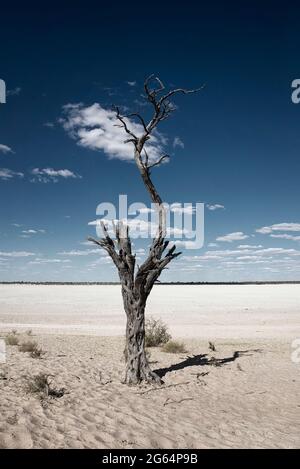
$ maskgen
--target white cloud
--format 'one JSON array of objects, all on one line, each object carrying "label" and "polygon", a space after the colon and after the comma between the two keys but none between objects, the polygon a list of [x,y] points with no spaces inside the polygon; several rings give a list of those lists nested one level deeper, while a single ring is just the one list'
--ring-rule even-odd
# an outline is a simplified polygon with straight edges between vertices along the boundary
[{"label": "white cloud", "polygon": [[170,246],[171,247],[173,246],[171,245],[176,245],[177,248],[190,249],[194,249],[195,247],[196,242],[194,241],[185,241],[175,240],[174,242],[173,240]]},{"label": "white cloud", "polygon": [[72,261],[65,259],[67,260],[57,259],[51,259],[37,258],[34,260],[29,262],[29,264],[33,265],[40,264],[52,264],[65,263],[69,263]]},{"label": "white cloud", "polygon": [[97,249],[79,250],[75,250],[59,252],[58,254],[60,255],[67,256],[85,256],[93,254],[100,254],[104,252],[104,251],[99,248],[95,248]]},{"label": "white cloud", "polygon": [[[123,219],[121,220],[124,226],[128,226],[130,231],[131,238],[136,238],[140,237],[147,238],[148,235],[152,237],[156,235],[158,230],[158,223],[153,222],[137,218],[135,219]],[[114,236],[114,228],[113,223],[115,224],[120,220],[112,220],[103,218],[94,220],[88,223],[89,226],[97,226],[101,230],[101,222],[103,222],[107,228],[110,235]],[[178,237],[190,234],[189,230],[183,228],[171,227],[166,227],[166,237]],[[193,246],[192,241],[190,246]]]},{"label": "white cloud", "polygon": [[225,206],[221,204],[206,204],[206,208],[207,206],[208,210],[213,211],[220,209],[225,209]]},{"label": "white cloud", "polygon": [[296,236],[285,233],[281,234],[270,234],[270,237],[274,238],[287,239],[287,240],[300,241],[300,236]]},{"label": "white cloud", "polygon": [[8,90],[7,91],[7,96],[15,96],[19,95],[21,91],[21,87],[15,87],[14,89]]},{"label": "white cloud", "polygon": [[28,229],[26,230],[22,230],[22,233],[27,235],[34,234],[39,234],[37,233],[45,234],[46,232],[45,230],[41,229],[37,230],[33,229]]},{"label": "white cloud", "polygon": [[4,168],[0,168],[0,179],[5,180],[10,180],[16,177],[23,178],[24,176],[25,175],[21,172],[16,172],[10,169]]},{"label": "white cloud", "polygon": [[127,81],[126,83],[131,87],[132,87],[136,86],[137,82],[135,81]]},{"label": "white cloud", "polygon": [[250,237],[242,232],[234,232],[223,236],[216,238],[216,241],[229,242],[231,242],[245,239]]},{"label": "white cloud", "polygon": [[256,230],[256,232],[263,234],[270,234],[274,231],[290,231],[295,232],[300,231],[300,223],[280,223],[278,224],[274,224],[270,226],[265,226]]},{"label": "white cloud", "polygon": [[3,154],[12,153],[12,149],[8,146],[3,144],[0,144],[0,152],[5,153]]},{"label": "white cloud", "polygon": [[[82,104],[71,104],[64,106],[65,117],[60,121],[66,131],[79,145],[92,150],[101,150],[110,158],[115,158],[127,161],[133,160],[133,147],[131,143],[125,144],[124,141],[131,137],[125,132],[124,128],[119,126],[120,122],[116,118],[116,112],[102,108],[100,104],[96,103],[85,108]],[[164,153],[163,149],[165,140],[161,133],[155,132],[147,143],[146,148],[150,161],[155,161]],[[124,118],[127,125],[134,134],[138,136],[142,135],[143,131],[142,125],[127,118]]]},{"label": "white cloud", "polygon": [[[155,211],[154,209],[145,207],[143,208],[137,209],[137,213],[138,212],[141,214],[145,214],[154,213]],[[135,211],[131,211],[130,210],[129,215],[135,215],[136,212]]]},{"label": "white cloud", "polygon": [[239,249],[259,249],[264,247],[261,245],[253,245],[241,244],[243,245],[239,245],[238,248]]},{"label": "white cloud", "polygon": [[0,256],[7,257],[25,257],[34,256],[35,254],[31,252],[21,251],[13,251],[11,252],[0,252]]},{"label": "white cloud", "polygon": [[298,251],[294,249],[276,248],[264,248],[266,249],[261,249],[253,252],[264,255],[267,254],[267,255],[272,254],[282,254],[297,255],[295,256],[300,255],[300,251]]},{"label": "white cloud", "polygon": [[184,147],[184,142],[179,138],[181,137],[176,136],[173,141],[173,146],[174,148],[179,147],[183,149]]},{"label": "white cloud", "polygon": [[35,177],[30,181],[33,182],[40,182],[44,183],[51,182],[58,182],[59,178],[66,179],[76,179],[81,178],[81,176],[76,174],[68,169],[64,169],[56,170],[52,168],[45,168],[41,169],[37,168],[34,168],[31,172],[31,174]]},{"label": "white cloud", "polygon": [[279,248],[272,248],[254,249],[249,249],[224,250],[206,251],[203,255],[187,256],[182,256],[181,260],[184,262],[189,262],[193,263],[201,261],[206,263],[207,268],[211,262],[217,262],[221,267],[225,265],[244,265],[246,266],[250,264],[256,265],[263,264],[274,264],[283,265],[285,269],[289,266],[294,265],[298,265],[300,261],[300,250]]},{"label": "white cloud", "polygon": [[195,212],[196,208],[191,204],[186,204],[186,206],[185,206],[177,202],[170,205],[170,211],[174,213],[184,214],[188,214],[192,215]]}]

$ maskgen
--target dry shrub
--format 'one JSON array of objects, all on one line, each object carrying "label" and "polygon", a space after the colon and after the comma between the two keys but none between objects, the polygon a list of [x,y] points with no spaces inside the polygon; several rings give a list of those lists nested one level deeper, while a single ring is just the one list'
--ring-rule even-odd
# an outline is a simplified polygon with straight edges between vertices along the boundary
[{"label": "dry shrub", "polygon": [[146,320],[145,329],[145,343],[146,347],[157,347],[167,343],[171,339],[171,335],[169,334],[167,325],[159,319],[150,318]]},{"label": "dry shrub", "polygon": [[59,389],[52,387],[51,378],[53,376],[45,373],[40,373],[28,380],[27,391],[34,394],[39,394],[43,398],[47,397],[58,398],[62,397],[65,393],[65,388],[61,388]]},{"label": "dry shrub", "polygon": [[163,346],[162,351],[168,353],[185,353],[186,351],[185,345],[183,343],[175,341],[176,340],[170,340]]},{"label": "dry shrub", "polygon": [[17,346],[19,343],[19,338],[16,334],[12,333],[10,333],[6,336],[5,340],[6,344],[10,346]]},{"label": "dry shrub", "polygon": [[46,353],[38,346],[37,342],[32,341],[28,341],[23,343],[19,346],[19,350],[22,352],[26,353],[30,353],[30,356],[33,358],[40,358]]}]

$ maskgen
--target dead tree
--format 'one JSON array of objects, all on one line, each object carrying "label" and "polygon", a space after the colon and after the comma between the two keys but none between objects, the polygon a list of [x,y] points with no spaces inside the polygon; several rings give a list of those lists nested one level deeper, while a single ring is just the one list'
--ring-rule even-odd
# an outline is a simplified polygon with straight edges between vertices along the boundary
[{"label": "dead tree", "polygon": [[[166,236],[166,229],[165,225],[166,215],[162,200],[151,178],[151,170],[165,161],[169,156],[163,155],[155,161],[150,161],[146,147],[146,143],[160,123],[168,118],[174,110],[171,100],[175,95],[195,93],[201,89],[188,90],[180,88],[165,92],[165,87],[161,80],[153,75],[146,79],[144,85],[145,97],[153,108],[153,115],[148,124],[140,114],[135,113],[125,116],[121,115],[119,109],[115,107],[118,124],[128,136],[124,143],[129,143],[133,144],[134,159],[148,193],[158,212],[158,229],[150,247],[148,256],[142,265],[137,267],[131,244],[128,227],[120,222],[114,225],[115,239],[110,236],[108,228],[102,223],[104,237],[100,239],[88,238],[107,251],[118,271],[121,284],[124,308],[127,318],[125,356],[126,361],[125,384],[136,384],[142,381],[160,383],[161,379],[151,370],[145,352],[145,309],[147,299],[155,283],[166,266],[181,253],[176,251],[176,245],[167,250],[169,241],[165,240]],[[142,135],[138,136],[130,129],[130,119],[137,119],[143,128]]]}]

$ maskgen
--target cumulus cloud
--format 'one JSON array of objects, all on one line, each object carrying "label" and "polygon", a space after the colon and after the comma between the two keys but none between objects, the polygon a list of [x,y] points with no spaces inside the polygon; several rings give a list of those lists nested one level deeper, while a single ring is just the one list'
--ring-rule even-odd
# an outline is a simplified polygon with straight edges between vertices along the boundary
[{"label": "cumulus cloud", "polygon": [[10,180],[16,177],[23,178],[24,176],[25,175],[21,172],[17,172],[7,168],[0,168],[0,179],[5,180]]},{"label": "cumulus cloud", "polygon": [[212,263],[217,262],[218,265],[213,268],[223,268],[227,266],[244,266],[245,268],[250,265],[277,265],[285,269],[295,268],[296,267],[300,269],[300,250],[280,248],[270,248],[254,249],[251,245],[250,248],[242,249],[206,251],[203,255],[186,256],[182,256],[181,261],[193,264],[200,261],[204,263],[208,267]]},{"label": "cumulus cloud", "polygon": [[[103,218],[91,221],[87,224],[90,226],[95,226],[102,230],[101,226],[101,222],[103,222],[107,228],[110,235],[114,236],[114,224],[119,221],[122,221],[123,225],[129,227],[131,238],[137,238],[141,237],[143,238],[152,237],[156,236],[159,228],[158,223],[137,218],[133,219],[112,220]],[[166,227],[166,237],[172,237],[179,238],[190,234],[189,230],[184,228],[170,227]]]},{"label": "cumulus cloud", "polygon": [[5,257],[14,257],[16,258],[21,257],[25,257],[34,256],[35,254],[35,253],[23,251],[14,251],[8,252],[0,251],[0,256]]},{"label": "cumulus cloud", "polygon": [[87,256],[93,254],[99,254],[101,255],[105,252],[98,248],[94,249],[78,250],[65,251],[57,253],[60,255],[67,256]]},{"label": "cumulus cloud", "polygon": [[206,208],[207,206],[208,210],[213,211],[220,209],[225,209],[225,206],[221,204],[206,204]]},{"label": "cumulus cloud", "polygon": [[242,244],[238,246],[238,249],[259,249],[264,247],[261,245],[252,245]]},{"label": "cumulus cloud", "polygon": [[241,240],[248,238],[250,237],[242,232],[234,232],[223,236],[216,238],[216,241],[227,242],[231,242]]},{"label": "cumulus cloud", "polygon": [[[137,209],[137,212],[139,212],[141,214],[146,214],[153,213],[156,211],[152,208],[144,207],[145,208],[141,208]],[[130,212],[129,211],[129,215],[134,215],[136,212],[134,211]]]},{"label": "cumulus cloud", "polygon": [[8,146],[3,144],[0,144],[0,152],[5,154],[10,153],[12,153],[12,151],[11,147]]},{"label": "cumulus cloud", "polygon": [[188,214],[193,215],[191,214],[195,213],[196,207],[195,207],[191,204],[185,204],[183,205],[177,202],[170,205],[170,211],[174,213],[183,214]]},{"label": "cumulus cloud", "polygon": [[263,234],[270,234],[275,231],[289,231],[296,232],[300,231],[300,223],[281,223],[277,224],[274,224],[269,226],[265,226],[258,229],[256,229],[256,232]]},{"label": "cumulus cloud", "polygon": [[52,168],[46,168],[42,169],[38,168],[34,168],[30,173],[34,176],[31,180],[31,182],[40,182],[44,183],[51,182],[58,182],[60,178],[61,179],[76,179],[81,178],[81,176],[76,174],[68,169],[64,169],[56,170]]},{"label": "cumulus cloud", "polygon": [[29,260],[29,264],[33,265],[44,264],[53,264],[66,263],[70,263],[71,261],[67,259],[54,259],[38,258],[34,259],[36,260],[30,261]]},{"label": "cumulus cloud", "polygon": [[173,146],[174,148],[179,147],[183,149],[184,147],[184,142],[179,138],[181,137],[176,136],[173,141]]},{"label": "cumulus cloud", "polygon": [[270,234],[270,237],[274,238],[287,239],[287,240],[300,241],[300,236],[296,236],[285,233],[281,233],[283,234]]},{"label": "cumulus cloud", "polygon": [[194,241],[188,241],[176,240],[171,243],[170,247],[172,247],[172,245],[176,245],[177,248],[190,249],[194,249],[195,247],[196,242]]},{"label": "cumulus cloud", "polygon": [[26,230],[22,230],[22,233],[28,235],[38,234],[39,233],[44,234],[47,232],[43,229],[36,230],[34,229],[28,229]]},{"label": "cumulus cloud", "polygon": [[[133,161],[133,146],[129,143],[124,143],[128,136],[123,127],[120,127],[120,123],[116,118],[116,112],[102,108],[100,104],[96,103],[85,108],[83,104],[69,104],[64,107],[64,118],[59,120],[65,130],[80,146],[94,150],[102,151],[110,158],[115,158],[126,161]],[[159,132],[155,132],[150,139],[145,147],[148,154],[150,162],[156,161],[164,152],[165,139]],[[137,136],[143,135],[143,125],[125,117],[125,121],[129,129]]]}]

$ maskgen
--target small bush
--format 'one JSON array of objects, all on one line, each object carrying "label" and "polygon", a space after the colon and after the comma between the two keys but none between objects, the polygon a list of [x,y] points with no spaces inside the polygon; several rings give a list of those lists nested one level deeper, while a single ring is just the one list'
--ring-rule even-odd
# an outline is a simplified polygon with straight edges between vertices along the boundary
[{"label": "small bush", "polygon": [[44,373],[39,373],[39,374],[35,376],[28,381],[27,391],[31,393],[39,393],[48,396],[49,392],[50,382],[50,375],[48,375]]},{"label": "small bush", "polygon": [[17,346],[19,343],[19,339],[17,335],[13,333],[10,333],[5,339],[6,344],[10,346]]},{"label": "small bush", "polygon": [[26,331],[26,335],[31,336],[32,334],[32,330],[30,329]]},{"label": "small bush", "polygon": [[172,340],[170,340],[163,346],[162,351],[168,353],[185,353],[186,351],[185,345],[183,343]]},{"label": "small bush", "polygon": [[22,352],[31,352],[35,351],[38,347],[38,346],[37,342],[29,341],[25,342],[24,342],[19,346],[19,350]]},{"label": "small bush", "polygon": [[146,322],[145,327],[145,343],[146,347],[157,347],[167,343],[171,339],[171,335],[169,334],[167,325],[163,323],[160,319],[149,318]]},{"label": "small bush", "polygon": [[19,350],[24,353],[28,352],[32,358],[40,358],[46,353],[38,346],[37,342],[29,341],[23,343],[19,346]]},{"label": "small bush", "polygon": [[28,381],[27,391],[31,393],[38,393],[43,398],[48,397],[59,398],[64,396],[65,392],[65,388],[55,389],[57,388],[52,387],[50,378],[52,376],[44,373],[40,373],[35,376]]}]

